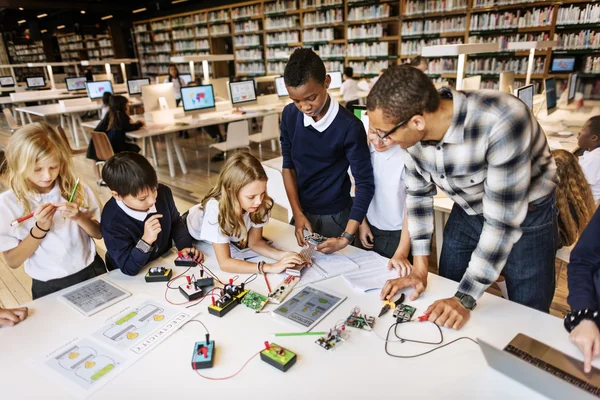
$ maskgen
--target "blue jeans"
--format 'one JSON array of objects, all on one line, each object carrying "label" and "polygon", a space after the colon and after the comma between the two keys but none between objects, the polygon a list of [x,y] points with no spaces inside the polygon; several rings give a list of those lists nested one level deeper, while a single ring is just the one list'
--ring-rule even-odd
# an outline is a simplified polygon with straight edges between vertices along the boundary
[{"label": "blue jeans", "polygon": [[[531,204],[527,215],[521,226],[523,233],[521,237],[514,245],[509,255],[503,271],[507,286],[509,299],[523,305],[545,312],[549,312],[555,289],[555,258],[558,242],[558,229],[557,212],[553,195]],[[466,214],[458,204],[454,204],[444,231],[444,239],[440,261],[439,272],[441,276],[460,282],[468,266],[472,254],[475,250],[483,228],[484,218],[481,214],[473,216]]]}]

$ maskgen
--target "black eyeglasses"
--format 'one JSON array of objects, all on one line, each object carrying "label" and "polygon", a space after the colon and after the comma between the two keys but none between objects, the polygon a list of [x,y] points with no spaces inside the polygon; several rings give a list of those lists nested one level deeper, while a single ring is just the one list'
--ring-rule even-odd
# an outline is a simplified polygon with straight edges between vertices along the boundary
[{"label": "black eyeglasses", "polygon": [[415,115],[419,115],[420,114],[415,114],[409,118],[400,122],[397,124],[391,129],[383,134],[383,136],[373,130],[372,132],[375,133],[382,142],[386,142],[387,141],[387,137],[394,133],[395,131],[412,119]]}]

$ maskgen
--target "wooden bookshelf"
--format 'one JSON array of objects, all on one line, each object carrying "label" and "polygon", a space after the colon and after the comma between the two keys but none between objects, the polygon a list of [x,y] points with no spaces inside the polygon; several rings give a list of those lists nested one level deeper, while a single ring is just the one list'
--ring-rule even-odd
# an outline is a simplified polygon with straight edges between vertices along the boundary
[{"label": "wooden bookshelf", "polygon": [[[88,34],[83,35],[72,33],[57,36],[62,61],[67,62],[78,62],[86,60],[93,61],[101,61],[115,58],[115,52],[112,37],[109,30],[105,33],[96,35]],[[94,74],[105,74],[105,69],[103,65],[96,65],[91,67]],[[75,74],[75,66],[64,67],[65,73],[70,74]],[[119,73],[119,67],[113,64],[112,72],[116,77]],[[85,73],[80,66],[80,73]]]}]

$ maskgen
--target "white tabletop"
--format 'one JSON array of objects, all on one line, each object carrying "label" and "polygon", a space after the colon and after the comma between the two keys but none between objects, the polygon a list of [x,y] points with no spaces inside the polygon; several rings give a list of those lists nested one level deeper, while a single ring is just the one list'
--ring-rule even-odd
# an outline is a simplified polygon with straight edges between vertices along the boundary
[{"label": "white tabletop", "polygon": [[[56,89],[36,91],[30,91],[14,93],[12,103],[19,103],[43,101],[59,100],[83,97],[87,97],[87,92],[83,90],[69,92],[66,88],[62,89]],[[127,93],[127,87],[123,84],[118,84],[113,86],[113,90],[115,94],[120,94]]]},{"label": "white tabletop", "polygon": [[[197,376],[189,364],[194,342],[204,340],[204,331],[198,323],[186,326],[113,380],[91,398],[98,399],[145,398],[188,398],[200,396],[210,398],[319,399],[363,398],[375,399],[392,398],[468,398],[505,399],[510,398],[537,399],[543,397],[488,367],[478,346],[469,341],[463,340],[423,357],[412,359],[398,359],[387,356],[384,351],[384,343],[372,333],[352,330],[350,339],[338,349],[327,351],[315,344],[316,336],[274,338],[274,332],[289,332],[290,328],[266,313],[258,314],[240,304],[223,318],[207,314],[209,300],[191,309],[199,313],[196,317],[205,323],[216,343],[216,360],[213,368],[201,371],[207,376],[222,377],[235,373],[249,357],[261,349],[265,340],[272,341],[297,353],[298,361],[288,372],[282,373],[258,359],[253,359],[239,375],[228,382],[208,381]],[[0,328],[0,373],[3,383],[3,399],[71,399],[70,394],[48,381],[27,365],[27,361],[42,356],[77,335],[82,336],[97,329],[119,309],[118,304],[87,319],[62,302],[54,294],[29,303],[30,315],[26,321],[12,328]],[[445,343],[464,335],[483,339],[501,349],[518,333],[524,333],[579,359],[581,355],[568,340],[560,319],[485,293],[470,320],[459,333],[443,328]],[[347,295],[347,299],[315,327],[314,331],[325,331],[349,315],[353,307],[360,306],[362,311],[377,316],[382,304],[375,292],[366,294],[355,292],[340,276],[317,284],[317,286]],[[156,299],[164,299],[165,283],[144,283],[144,271],[134,277],[126,276],[117,270],[107,274],[108,279],[133,293],[145,293]],[[410,304],[417,307],[417,317],[436,299],[453,296],[457,286],[455,282],[430,274],[427,290],[420,299]],[[292,226],[272,220],[265,230],[265,235],[283,249],[297,250]],[[423,352],[434,346],[391,343],[389,349],[392,353],[408,355]],[[411,333],[424,340],[436,330],[431,324],[400,326],[406,337]],[[224,280],[232,275],[219,270],[209,245],[203,243],[200,248],[208,254],[206,264]],[[390,312],[376,321],[375,330],[383,337],[394,320]],[[260,276],[247,287],[266,294],[264,280]],[[177,290],[168,293],[171,302],[185,301]],[[172,256],[153,263],[172,267]],[[348,253],[360,251],[350,247],[342,252]],[[184,268],[175,268],[174,274],[184,272]]]},{"label": "white tabletop", "polygon": [[[35,106],[21,107],[17,107],[16,111],[44,117],[63,114],[83,113],[98,110],[102,108],[102,103],[97,101],[91,101],[93,102],[82,105],[62,106],[56,103]],[[138,105],[142,104],[140,99],[132,97],[129,101],[131,105]]]}]

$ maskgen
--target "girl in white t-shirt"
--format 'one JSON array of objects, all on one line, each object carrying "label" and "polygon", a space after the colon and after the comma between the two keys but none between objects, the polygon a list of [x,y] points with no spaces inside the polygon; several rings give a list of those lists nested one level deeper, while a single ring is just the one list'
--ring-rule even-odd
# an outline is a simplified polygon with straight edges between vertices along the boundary
[{"label": "girl in white t-shirt", "polygon": [[[103,260],[96,254],[93,238],[101,239],[100,224],[100,207],[92,191],[83,183],[76,184],[70,148],[60,135],[45,123],[34,123],[21,128],[10,138],[6,153],[9,189],[0,195],[0,250],[10,268],[17,268],[24,263],[25,272],[32,278],[32,295],[35,299],[99,275],[106,271]],[[12,222],[31,213],[32,217],[16,224]],[[73,192],[73,201],[69,201]]]},{"label": "girl in white t-shirt", "polygon": [[[267,176],[261,164],[255,157],[245,152],[239,152],[228,159],[221,172],[216,184],[199,204],[190,209],[187,219],[188,230],[194,238],[212,243],[220,267],[223,271],[237,273],[279,273],[296,266],[303,265],[303,261],[299,254],[279,250],[269,245],[262,236],[262,227],[268,223],[269,215],[274,203],[266,192]],[[229,244],[234,241],[239,248],[247,247],[261,255],[279,261],[272,264],[255,263],[232,258]]]}]

